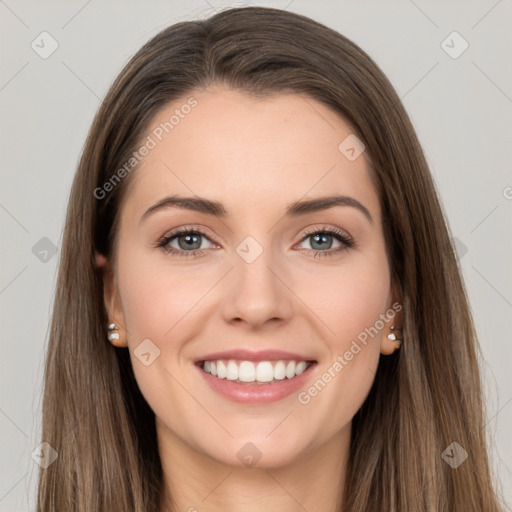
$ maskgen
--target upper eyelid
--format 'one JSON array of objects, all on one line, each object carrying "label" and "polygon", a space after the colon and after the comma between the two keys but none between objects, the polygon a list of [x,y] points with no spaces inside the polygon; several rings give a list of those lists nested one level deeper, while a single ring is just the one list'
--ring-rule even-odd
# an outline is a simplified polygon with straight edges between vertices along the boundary
[{"label": "upper eyelid", "polygon": [[352,241],[352,236],[344,229],[340,228],[326,227],[315,227],[310,229],[308,228],[303,234],[302,239],[318,232],[327,232],[333,235],[342,235]]},{"label": "upper eyelid", "polygon": [[163,236],[161,240],[169,239],[173,239],[176,237],[186,234],[191,234],[189,233],[197,234],[206,238],[211,242],[215,244],[217,243],[212,240],[211,235],[208,234],[204,228],[190,227],[186,227],[179,228],[175,231],[171,231],[170,233]]},{"label": "upper eyelid", "polygon": [[[348,239],[348,241],[355,244],[352,236],[345,230],[341,228],[336,228],[324,226],[319,226],[315,227],[307,228],[300,239],[298,243],[302,242],[307,238],[318,232],[328,232],[332,236],[342,236]],[[169,242],[170,240],[187,233],[195,233],[208,239],[213,245],[218,245],[206,231],[206,228],[200,227],[184,226],[164,236],[159,240]],[[337,233],[336,231],[340,231],[342,233]]]}]

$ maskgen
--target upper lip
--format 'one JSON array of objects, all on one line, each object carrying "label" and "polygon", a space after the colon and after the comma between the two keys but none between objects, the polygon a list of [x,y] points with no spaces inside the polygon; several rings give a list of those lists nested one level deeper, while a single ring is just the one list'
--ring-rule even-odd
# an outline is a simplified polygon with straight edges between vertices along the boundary
[{"label": "upper lip", "polygon": [[197,363],[205,361],[226,360],[230,360],[269,361],[288,360],[303,361],[315,361],[313,357],[304,356],[291,352],[271,349],[259,351],[252,351],[244,349],[236,349],[232,350],[212,353],[195,359],[193,363]]}]

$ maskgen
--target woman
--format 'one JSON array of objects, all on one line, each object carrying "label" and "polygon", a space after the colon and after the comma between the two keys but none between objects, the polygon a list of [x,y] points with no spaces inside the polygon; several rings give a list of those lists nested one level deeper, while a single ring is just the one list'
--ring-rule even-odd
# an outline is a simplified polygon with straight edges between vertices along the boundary
[{"label": "woman", "polygon": [[95,118],[75,178],[68,207],[46,368],[42,438],[59,454],[54,462],[40,472],[38,511],[314,510],[319,511],[500,511],[491,478],[486,448],[475,331],[442,208],[415,132],[397,94],[379,68],[359,47],[336,32],[305,17],[276,9],[252,7],[226,10],[206,20],[179,23],[160,32],[135,55],[114,82]]}]

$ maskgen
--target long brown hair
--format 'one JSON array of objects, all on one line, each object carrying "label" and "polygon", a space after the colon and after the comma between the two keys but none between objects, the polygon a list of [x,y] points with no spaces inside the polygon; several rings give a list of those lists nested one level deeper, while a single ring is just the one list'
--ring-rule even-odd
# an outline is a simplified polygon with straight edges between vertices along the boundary
[{"label": "long brown hair", "polygon": [[[487,454],[476,333],[447,224],[427,163],[409,118],[391,84],[370,57],[346,37],[306,17],[278,9],[249,7],[225,10],[205,20],[178,23],[160,32],[142,47],[114,81],[92,124],[71,189],[62,246],[45,371],[42,439],[58,452],[57,460],[39,474],[38,511],[96,512],[129,511],[158,512],[164,479],[156,441],[155,416],[137,387],[127,351],[113,347],[106,338],[107,317],[103,299],[103,283],[95,262],[95,252],[111,257],[115,248],[116,221],[123,196],[136,168],[101,199],[93,192],[113,178],[140,143],[156,113],[164,106],[212,84],[222,84],[260,97],[288,91],[321,101],[342,117],[365,144],[373,180],[380,199],[387,253],[394,279],[400,284],[404,310],[403,343],[400,354],[381,358],[372,390],[353,420],[349,465],[343,490],[345,512],[501,511],[493,486]],[[441,453],[454,441],[468,453],[468,459],[455,469],[444,460]]]}]

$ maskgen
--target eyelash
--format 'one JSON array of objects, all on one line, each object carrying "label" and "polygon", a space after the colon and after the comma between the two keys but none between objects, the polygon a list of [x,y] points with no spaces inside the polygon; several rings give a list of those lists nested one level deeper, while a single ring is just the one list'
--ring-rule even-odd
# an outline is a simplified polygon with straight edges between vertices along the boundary
[{"label": "eyelash", "polygon": [[[175,238],[183,235],[190,234],[199,235],[204,237],[211,241],[208,235],[200,229],[196,228],[193,229],[185,227],[166,235],[157,242],[156,247],[161,248],[165,253],[174,255],[180,257],[193,257],[201,254],[205,249],[198,249],[190,251],[180,250],[174,248],[167,245]],[[300,242],[301,243],[311,236],[317,234],[328,234],[333,236],[344,245],[332,250],[325,250],[325,251],[310,249],[307,251],[315,251],[314,257],[332,257],[346,250],[355,246],[355,242],[343,232],[333,228],[326,228],[318,229],[318,228],[306,232]]]}]

